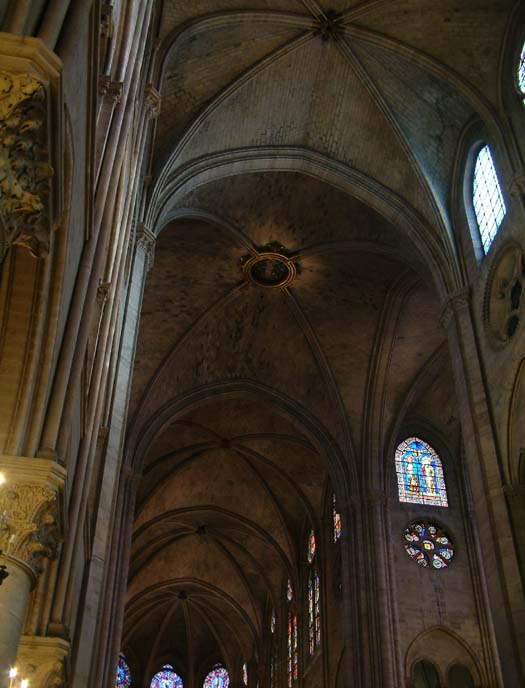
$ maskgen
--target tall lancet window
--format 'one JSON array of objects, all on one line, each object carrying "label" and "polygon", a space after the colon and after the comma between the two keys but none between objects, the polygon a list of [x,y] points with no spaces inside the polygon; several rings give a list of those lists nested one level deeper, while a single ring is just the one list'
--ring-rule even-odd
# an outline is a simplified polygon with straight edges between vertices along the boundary
[{"label": "tall lancet window", "polygon": [[479,152],[476,160],[472,184],[472,200],[479,233],[485,254],[489,251],[491,245],[506,214],[506,208],[490,148],[486,144]]},{"label": "tall lancet window", "polygon": [[342,528],[342,522],[341,515],[337,509],[336,500],[336,496],[334,492],[333,497],[332,509],[333,517],[333,533],[334,543],[337,543],[341,536]]},{"label": "tall lancet window", "polygon": [[308,631],[309,651],[310,655],[314,654],[316,650],[320,645],[321,638],[320,615],[320,583],[319,576],[316,564],[316,547],[315,534],[312,528],[308,541],[307,557],[309,566],[308,579]]},{"label": "tall lancet window", "polygon": [[517,75],[517,80],[518,88],[523,98],[525,98],[525,41],[521,50],[520,58],[518,66]]},{"label": "tall lancet window", "polygon": [[427,443],[416,437],[411,437],[401,442],[396,451],[395,458],[398,485],[399,501],[445,507],[448,506],[447,494],[441,461],[434,449]]},{"label": "tall lancet window", "polygon": [[298,679],[299,648],[298,635],[298,618],[297,614],[293,608],[294,594],[291,580],[289,578],[287,586],[287,591],[286,596],[288,604],[287,623],[287,684],[288,688],[292,688],[296,683]]}]

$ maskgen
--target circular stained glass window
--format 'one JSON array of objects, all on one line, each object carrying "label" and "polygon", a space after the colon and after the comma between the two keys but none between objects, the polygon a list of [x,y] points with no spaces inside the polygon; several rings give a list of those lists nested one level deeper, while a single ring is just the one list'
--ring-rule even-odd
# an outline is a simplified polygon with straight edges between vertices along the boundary
[{"label": "circular stained glass window", "polygon": [[183,683],[181,679],[170,664],[165,664],[162,668],[152,679],[150,684],[150,688],[183,688]]},{"label": "circular stained glass window", "polygon": [[438,526],[431,522],[420,520],[409,525],[405,530],[403,535],[404,539],[404,546],[408,555],[415,560],[417,564],[423,568],[443,569],[449,566],[454,556],[454,547],[448,535]]}]

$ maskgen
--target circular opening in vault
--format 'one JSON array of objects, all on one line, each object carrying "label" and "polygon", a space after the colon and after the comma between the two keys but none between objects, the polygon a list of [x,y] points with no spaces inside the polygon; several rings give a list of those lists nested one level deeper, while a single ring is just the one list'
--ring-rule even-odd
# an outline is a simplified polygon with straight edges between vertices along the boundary
[{"label": "circular opening in vault", "polygon": [[263,253],[249,260],[245,267],[246,273],[251,282],[259,286],[268,288],[277,287],[282,287],[288,285],[295,278],[296,270],[294,264],[285,256],[275,253]]}]

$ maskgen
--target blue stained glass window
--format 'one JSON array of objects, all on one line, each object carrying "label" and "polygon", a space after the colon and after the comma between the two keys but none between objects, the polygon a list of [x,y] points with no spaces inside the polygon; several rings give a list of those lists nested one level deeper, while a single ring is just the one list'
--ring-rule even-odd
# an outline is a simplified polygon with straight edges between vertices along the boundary
[{"label": "blue stained glass window", "polygon": [[179,675],[175,672],[170,664],[165,664],[159,672],[154,675],[150,684],[150,688],[183,688],[183,682]]},{"label": "blue stained glass window", "polygon": [[447,507],[448,501],[442,465],[438,455],[427,443],[416,437],[412,437],[403,441],[396,450],[395,459],[398,484],[399,501],[405,502]]},{"label": "blue stained glass window", "polygon": [[519,89],[524,96],[525,94],[525,42],[522,47],[517,76],[518,80],[518,85]]},{"label": "blue stained glass window", "polygon": [[485,253],[487,253],[506,214],[506,208],[490,149],[486,144],[477,155],[473,179],[473,204],[481,240]]},{"label": "blue stained glass window", "polygon": [[115,688],[129,688],[132,682],[130,669],[123,655],[121,654],[118,661],[116,673]]},{"label": "blue stained glass window", "polygon": [[229,676],[228,672],[225,667],[219,664],[216,664],[206,677],[204,681],[203,688],[228,688],[229,684]]}]

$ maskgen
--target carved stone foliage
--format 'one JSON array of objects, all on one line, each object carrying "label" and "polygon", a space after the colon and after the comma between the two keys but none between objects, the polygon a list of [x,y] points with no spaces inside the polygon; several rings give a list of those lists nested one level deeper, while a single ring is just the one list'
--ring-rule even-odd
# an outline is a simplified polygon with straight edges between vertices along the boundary
[{"label": "carved stone foliage", "polygon": [[27,636],[22,636],[19,646],[17,664],[20,676],[24,676],[29,682],[30,688],[58,688],[67,684],[66,678],[69,648],[69,643],[63,639],[47,637]]},{"label": "carved stone foliage", "polygon": [[161,103],[161,95],[157,89],[151,84],[147,84],[145,90],[144,98],[146,114],[148,118],[154,119],[158,117],[160,113]]},{"label": "carved stone foliage", "polygon": [[136,231],[136,242],[144,251],[146,258],[146,270],[150,270],[152,268],[154,260],[154,255],[156,239],[156,235],[145,225],[142,223],[138,223]]},{"label": "carved stone foliage", "polygon": [[525,278],[525,254],[521,246],[513,243],[504,247],[496,257],[489,275],[485,294],[484,311],[485,324],[494,342],[500,344],[505,344],[514,336],[522,319],[525,306],[524,284]]},{"label": "carved stone foliage", "polygon": [[22,561],[32,568],[35,573],[39,573],[42,558],[46,557],[53,558],[56,554],[61,535],[56,497],[56,493],[48,488],[41,485],[23,484],[14,484],[0,488],[0,548],[6,556],[12,557]]},{"label": "carved stone foliage", "polygon": [[6,245],[19,244],[27,247],[35,257],[45,256],[48,252],[51,226],[50,211],[50,179],[52,174],[47,143],[47,98],[46,91],[41,81],[29,73],[11,73],[0,69],[0,222]]}]

